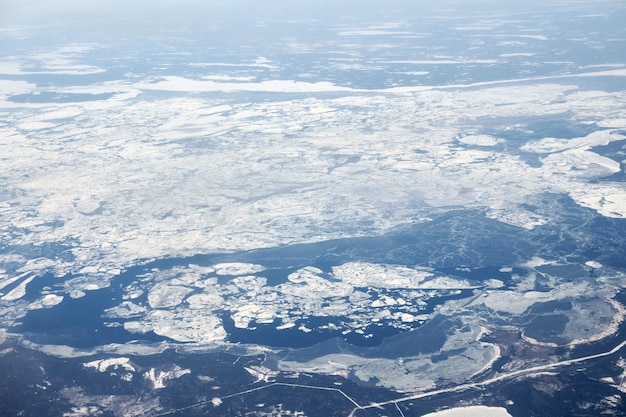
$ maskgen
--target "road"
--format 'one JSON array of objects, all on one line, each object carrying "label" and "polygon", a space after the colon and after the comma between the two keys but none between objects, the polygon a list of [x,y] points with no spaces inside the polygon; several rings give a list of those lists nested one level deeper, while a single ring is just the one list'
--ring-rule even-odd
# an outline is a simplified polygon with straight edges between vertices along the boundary
[{"label": "road", "polygon": [[503,380],[510,379],[523,375],[530,374],[570,365],[612,355],[616,353],[626,346],[626,339],[609,351],[601,353],[573,359],[523,369],[506,373],[478,382],[462,384],[456,386],[409,395],[401,398],[382,402],[372,403],[368,405],[354,408],[350,415],[352,417],[357,411],[372,408],[380,408],[386,405],[396,404],[407,401],[448,393],[463,391],[476,388],[483,388],[487,386]]},{"label": "road", "polygon": [[367,405],[361,405],[354,399],[338,388],[333,388],[291,383],[276,382],[231,394],[221,397],[216,397],[211,400],[198,403],[172,410],[159,414],[153,417],[170,415],[194,408],[208,405],[219,406],[223,400],[270,388],[270,387],[281,386],[313,390],[331,391],[341,395],[354,405],[354,407],[349,416],[354,417],[359,410],[363,410],[375,408],[381,408],[388,405],[395,405],[398,411],[400,416],[404,416],[398,404],[404,402],[438,395],[463,391],[471,389],[480,389],[501,381],[518,377],[524,375],[535,373],[613,355],[622,349],[626,346],[626,339],[610,350],[605,352],[578,358],[553,363],[544,365],[535,366],[506,373],[478,382],[467,383],[445,388],[427,391],[422,392],[387,401],[371,403]]}]

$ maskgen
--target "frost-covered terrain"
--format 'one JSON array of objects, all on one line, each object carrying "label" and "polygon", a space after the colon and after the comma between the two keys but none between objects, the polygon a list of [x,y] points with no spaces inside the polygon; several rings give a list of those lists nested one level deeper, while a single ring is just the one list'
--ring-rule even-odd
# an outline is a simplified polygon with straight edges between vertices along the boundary
[{"label": "frost-covered terrain", "polygon": [[[132,5],[124,15],[114,13],[119,4],[59,10],[6,4],[10,13],[2,18],[0,65],[0,324],[2,341],[57,357],[82,361],[76,372],[98,373],[134,387],[141,383],[160,392],[190,379],[213,385],[210,397],[185,400],[227,414],[224,400],[247,397],[258,384],[275,398],[259,398],[259,413],[283,413],[280,389],[313,386],[349,401],[346,415],[373,401],[340,387],[347,383],[393,397],[432,390],[442,396],[451,387],[608,350],[620,343],[625,312],[622,294],[626,280],[626,32],[622,24],[626,8],[618,2],[559,1],[546,4],[392,2],[384,7],[376,4],[238,5],[189,3],[180,10],[164,2],[149,10]],[[190,409],[152,397],[140,408],[86,394],[87,386],[67,386],[60,395],[72,404],[65,415],[175,413]],[[191,358],[211,351],[235,356],[234,366],[252,380],[225,391],[216,378],[201,374],[191,364],[138,364],[136,357],[166,358],[174,351]],[[597,377],[603,393],[595,402],[621,414],[626,411],[616,358],[611,364],[616,375]],[[526,411],[507,393],[485,400],[473,399],[471,412],[518,416]],[[426,410],[413,407],[397,401],[385,412],[417,416],[457,402],[442,403]],[[541,393],[557,393],[557,382],[541,386]],[[301,375],[317,380],[307,385]]]}]

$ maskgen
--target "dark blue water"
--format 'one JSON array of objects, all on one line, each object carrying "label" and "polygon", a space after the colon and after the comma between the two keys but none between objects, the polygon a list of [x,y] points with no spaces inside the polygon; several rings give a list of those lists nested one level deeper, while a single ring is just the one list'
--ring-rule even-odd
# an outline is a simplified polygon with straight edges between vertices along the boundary
[{"label": "dark blue water", "polygon": [[[447,213],[430,222],[398,230],[386,235],[348,239],[339,239],[307,244],[300,244],[242,252],[198,255],[186,258],[163,258],[132,267],[111,280],[111,286],[97,291],[88,291],[84,297],[77,299],[66,298],[62,303],[51,308],[31,311],[12,330],[40,340],[62,340],[67,344],[78,347],[86,347],[109,343],[124,343],[138,338],[153,341],[165,339],[150,333],[142,335],[128,333],[121,327],[106,327],[102,315],[106,309],[119,305],[124,294],[124,288],[152,269],[165,270],[190,264],[207,265],[223,262],[249,262],[263,265],[268,269],[258,275],[267,277],[269,286],[284,283],[290,273],[302,267],[313,266],[320,268],[330,280],[331,267],[352,261],[433,267],[437,273],[468,279],[478,283],[488,278],[497,278],[507,283],[513,274],[522,274],[526,272],[516,267],[512,273],[500,271],[501,266],[510,266],[538,254],[547,258],[558,259],[566,256],[581,263],[593,258],[608,266],[619,267],[624,261],[626,219],[607,219],[588,209],[582,208],[566,197],[546,196],[545,205],[535,209],[553,211],[563,218],[561,224],[549,224],[529,231],[502,224],[486,218],[479,212],[467,210]],[[332,331],[312,332],[306,335],[294,329],[276,331],[275,326],[258,325],[255,332],[237,330],[225,323],[233,341],[289,346],[306,346],[324,339],[344,336]],[[391,326],[373,324],[366,330],[374,336],[367,338],[355,333],[344,337],[352,344],[368,346],[376,345],[389,336],[401,331]],[[55,278],[49,275],[36,278],[29,286],[25,300],[34,301],[46,285],[54,290],[56,286],[74,276]],[[576,266],[544,267],[545,271],[565,279],[575,279],[583,270]],[[429,299],[425,314],[450,297],[469,297],[468,291],[452,296],[443,292],[439,296]],[[328,324],[326,318],[313,318],[311,324]],[[146,294],[133,301],[139,304],[146,304]],[[218,277],[223,283],[230,277]],[[60,248],[48,248],[51,253]]]},{"label": "dark blue water", "polygon": [[[133,268],[115,278],[111,286],[103,289],[92,291],[87,291],[83,297],[74,299],[66,295],[62,302],[54,307],[30,311],[17,325],[13,326],[10,330],[25,334],[30,340],[44,344],[61,344],[81,348],[88,348],[109,343],[125,343],[139,339],[151,342],[159,341],[168,339],[149,332],[141,335],[129,333],[121,327],[108,327],[103,324],[108,320],[102,318],[103,311],[119,304],[124,294],[123,287],[136,279],[138,268]],[[59,281],[51,275],[47,275],[33,281],[29,286],[27,294],[31,299],[38,297],[38,289]],[[69,276],[65,279],[75,278],[75,276]]]}]

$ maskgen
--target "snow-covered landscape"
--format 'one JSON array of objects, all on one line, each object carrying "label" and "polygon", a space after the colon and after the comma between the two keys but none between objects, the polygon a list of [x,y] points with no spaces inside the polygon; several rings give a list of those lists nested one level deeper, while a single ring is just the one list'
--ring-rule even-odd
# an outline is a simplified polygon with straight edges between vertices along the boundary
[{"label": "snow-covered landscape", "polygon": [[[384,7],[371,2],[358,5],[321,3],[231,6],[185,0],[193,14],[164,2],[149,8],[128,4],[127,14],[115,14],[121,2],[49,6],[8,2],[0,36],[6,46],[0,56],[0,337],[0,360],[17,355],[42,355],[50,361],[76,361],[75,374],[160,392],[136,406],[84,381],[55,391],[68,405],[59,415],[182,415],[208,407],[218,413],[254,411],[255,415],[307,415],[297,402],[287,407],[284,392],[298,391],[293,400],[322,394],[346,415],[454,416],[458,415],[533,416],[515,396],[580,394],[571,374],[552,372],[551,364],[604,363],[584,374],[594,397],[561,409],[624,413],[617,350],[623,338],[626,232],[626,33],[620,20],[626,10],[618,1],[562,1],[521,4],[393,1]],[[230,371],[209,376],[203,367],[227,364]],[[181,403],[163,397],[190,386]],[[51,392],[56,383],[48,376],[34,385]],[[458,392],[466,397],[436,404],[435,398]],[[423,410],[410,401],[424,398],[434,401]],[[494,390],[469,395],[483,382]],[[322,413],[322,400],[307,412]],[[218,355],[199,366],[201,355]]]}]

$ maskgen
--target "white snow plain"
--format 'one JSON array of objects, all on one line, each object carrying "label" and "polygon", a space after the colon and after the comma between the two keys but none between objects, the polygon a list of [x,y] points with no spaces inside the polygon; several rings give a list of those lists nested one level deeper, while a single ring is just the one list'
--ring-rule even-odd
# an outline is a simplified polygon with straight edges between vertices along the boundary
[{"label": "white snow plain", "polygon": [[[187,96],[154,100],[134,98],[54,104],[8,103],[0,147],[5,159],[2,167],[7,195],[20,196],[20,206],[3,202],[2,230],[28,226],[30,234],[2,237],[12,245],[56,244],[71,238],[80,242],[69,248],[74,258],[71,262],[49,258],[33,259],[19,271],[38,274],[52,269],[58,276],[90,267],[100,283],[140,259],[267,247],[289,243],[382,233],[400,225],[427,220],[429,209],[486,208],[490,218],[530,229],[550,221],[543,213],[530,211],[525,202],[544,193],[562,193],[608,217],[626,217],[626,188],[622,182],[592,182],[620,171],[620,162],[595,153],[591,147],[624,139],[619,127],[604,129],[575,139],[546,139],[526,145],[525,150],[539,154],[540,164],[531,166],[517,155],[495,145],[506,144],[506,139],[466,135],[467,126],[484,117],[526,119],[575,110],[574,120],[623,120],[623,92],[581,91],[571,84],[528,84],[455,90],[430,90],[413,93],[349,93],[337,98],[287,98],[276,101],[224,105],[222,100]],[[126,84],[106,86],[115,91],[129,91]],[[66,120],[51,126],[40,121]]]}]

